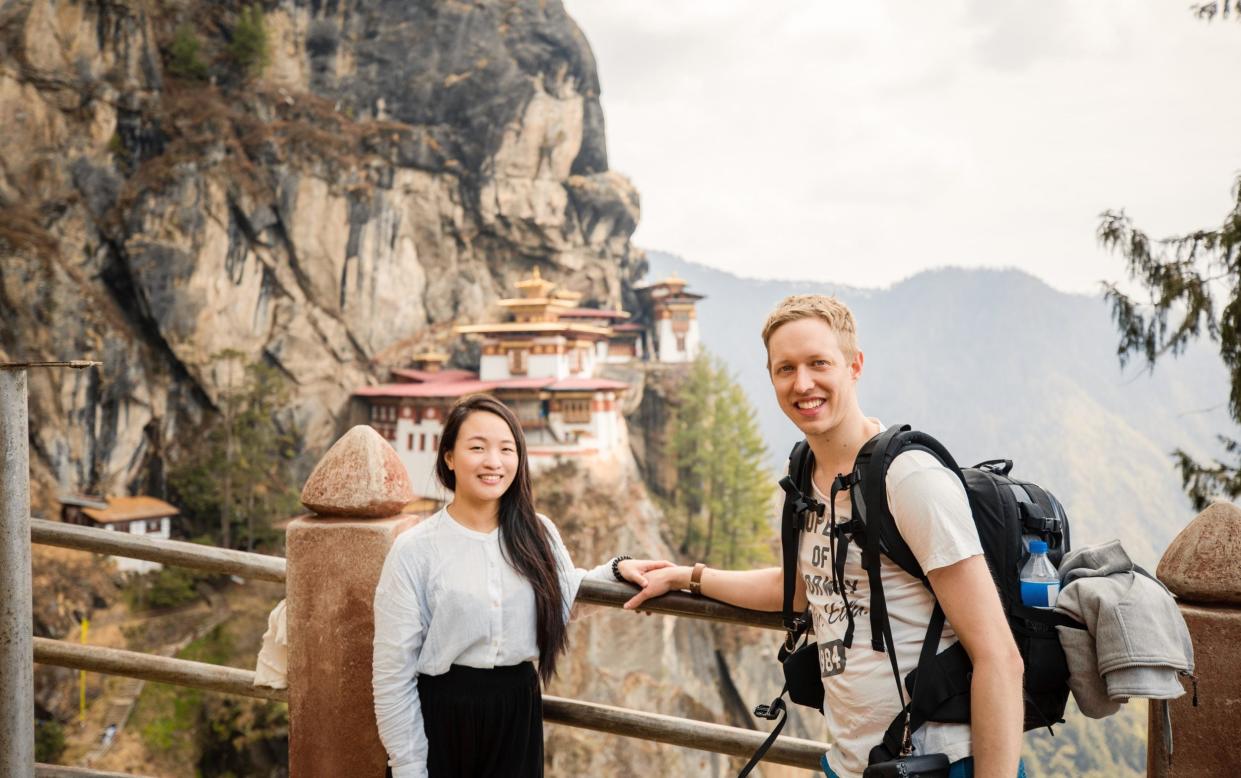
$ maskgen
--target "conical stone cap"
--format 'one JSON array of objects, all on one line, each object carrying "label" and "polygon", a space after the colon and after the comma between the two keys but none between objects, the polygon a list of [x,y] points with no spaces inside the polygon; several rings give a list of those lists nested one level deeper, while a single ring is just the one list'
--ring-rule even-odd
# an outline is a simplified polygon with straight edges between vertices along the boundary
[{"label": "conical stone cap", "polygon": [[1157,576],[1172,592],[1185,601],[1198,603],[1241,604],[1241,509],[1230,503],[1218,502],[1209,506],[1196,517],[1174,538],[1161,559],[1157,568]]},{"label": "conical stone cap", "polygon": [[347,432],[325,453],[304,485],[300,500],[306,508],[322,516],[356,518],[384,518],[397,515],[414,496],[407,473],[396,452],[381,435],[368,425],[357,425]]}]

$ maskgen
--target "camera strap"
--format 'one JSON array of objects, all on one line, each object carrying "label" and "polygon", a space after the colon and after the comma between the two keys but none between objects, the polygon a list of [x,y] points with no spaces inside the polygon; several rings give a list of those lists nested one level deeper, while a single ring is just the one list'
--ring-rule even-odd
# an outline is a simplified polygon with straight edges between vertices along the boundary
[{"label": "camera strap", "polygon": [[771,719],[780,718],[772,730],[739,773],[737,778],[746,778],[758,764],[775,742],[787,722],[788,711],[782,696],[788,691],[787,681],[779,696],[776,697],[770,705],[760,705],[755,710],[755,714],[763,718]]}]

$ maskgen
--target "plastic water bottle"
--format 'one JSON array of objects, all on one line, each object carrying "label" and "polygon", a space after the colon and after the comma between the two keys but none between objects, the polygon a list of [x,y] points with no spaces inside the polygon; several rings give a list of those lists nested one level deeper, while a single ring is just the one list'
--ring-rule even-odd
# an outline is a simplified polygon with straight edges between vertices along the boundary
[{"label": "plastic water bottle", "polygon": [[1030,555],[1020,572],[1021,597],[1024,605],[1035,608],[1050,609],[1054,607],[1060,588],[1060,583],[1057,571],[1047,556],[1047,543],[1041,540],[1035,540],[1030,543]]}]

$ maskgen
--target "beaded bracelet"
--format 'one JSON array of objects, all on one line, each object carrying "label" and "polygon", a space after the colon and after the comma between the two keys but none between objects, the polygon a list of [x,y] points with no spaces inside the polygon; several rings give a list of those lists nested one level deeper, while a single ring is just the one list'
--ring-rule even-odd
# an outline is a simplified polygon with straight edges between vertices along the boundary
[{"label": "beaded bracelet", "polygon": [[614,577],[618,582],[626,583],[627,581],[620,572],[619,563],[625,560],[630,560],[633,558],[628,555],[622,555],[614,558],[611,563],[611,570]]}]

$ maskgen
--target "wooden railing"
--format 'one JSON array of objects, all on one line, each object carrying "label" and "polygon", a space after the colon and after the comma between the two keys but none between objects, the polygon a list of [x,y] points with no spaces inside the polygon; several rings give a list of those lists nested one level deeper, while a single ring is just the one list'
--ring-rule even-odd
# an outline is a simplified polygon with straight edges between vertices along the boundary
[{"label": "wooden railing", "polygon": [[32,518],[30,522],[31,530],[31,542],[116,556],[120,556],[247,578],[279,582],[284,583],[286,575],[286,560],[278,557],[180,541],[158,539],[121,532],[103,530],[59,522]]},{"label": "wooden railing", "polygon": [[[286,559],[177,541],[155,539],[31,518],[31,542],[132,558],[244,577],[284,583],[286,575]],[[57,640],[34,638],[34,660],[39,663],[129,677],[275,701],[288,701],[288,691],[254,685],[253,671],[111,648],[84,646]],[[544,718],[551,722],[734,756],[749,756],[767,736],[764,732],[552,696],[544,696]],[[646,602],[641,610],[730,624],[780,629],[780,615],[737,608],[711,600],[673,593]],[[826,747],[824,743],[781,736],[767,754],[764,761],[815,770]],[[620,607],[635,591],[625,584],[587,580],[581,586],[578,601],[609,607]]]}]

